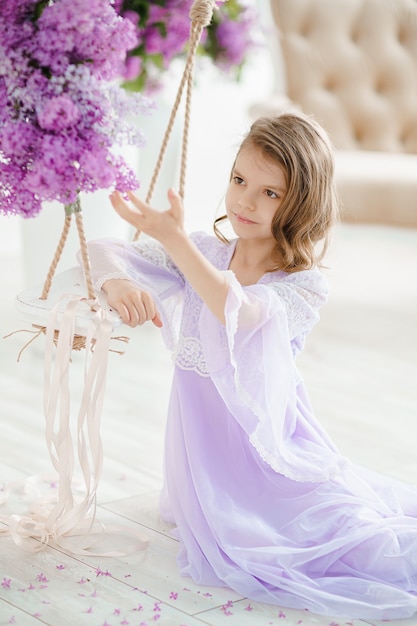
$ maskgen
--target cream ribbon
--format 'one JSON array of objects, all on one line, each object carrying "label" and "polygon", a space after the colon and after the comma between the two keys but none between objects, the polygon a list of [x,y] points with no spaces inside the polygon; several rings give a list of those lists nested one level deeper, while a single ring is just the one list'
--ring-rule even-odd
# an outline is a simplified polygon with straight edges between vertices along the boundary
[{"label": "cream ribbon", "polygon": [[[44,411],[46,426],[46,444],[52,464],[57,474],[58,492],[53,498],[39,495],[38,502],[24,515],[0,516],[0,521],[7,527],[0,530],[0,534],[9,534],[17,545],[35,553],[51,543],[77,554],[98,554],[102,556],[120,556],[145,547],[149,539],[145,534],[117,526],[106,527],[96,520],[97,491],[102,472],[103,460],[103,450],[100,432],[101,417],[105,392],[109,347],[113,325],[108,313],[102,307],[82,297],[71,294],[62,296],[49,313],[45,334],[46,338],[44,366]],[[84,387],[73,435],[71,430],[70,369],[72,349],[76,328],[76,318],[80,308],[88,305],[93,313],[86,332],[84,376]],[[131,535],[134,545],[130,550],[97,550],[109,534],[122,535],[124,544],[127,536]],[[80,470],[82,479],[76,486],[74,476],[75,469]],[[0,504],[7,499],[9,488],[4,490]],[[36,477],[27,481],[26,488],[36,483]],[[83,495],[77,499],[75,492],[81,488]],[[58,340],[55,329],[59,327]],[[63,312],[59,312],[65,300]],[[61,317],[58,326],[58,313]]]}]

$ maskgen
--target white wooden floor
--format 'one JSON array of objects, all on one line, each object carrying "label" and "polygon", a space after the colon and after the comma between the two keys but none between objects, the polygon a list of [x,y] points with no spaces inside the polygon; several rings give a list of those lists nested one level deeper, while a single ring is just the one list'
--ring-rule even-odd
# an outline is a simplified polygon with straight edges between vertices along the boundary
[{"label": "white wooden floor", "polygon": [[[200,587],[178,575],[175,560],[178,545],[158,516],[157,501],[161,485],[164,425],[171,375],[171,362],[157,330],[150,326],[133,331],[124,356],[111,354],[102,423],[102,433],[105,456],[97,516],[103,523],[144,530],[150,539],[147,548],[122,558],[78,557],[52,547],[34,555],[24,552],[8,537],[0,538],[0,625],[101,626],[196,626],[202,624],[216,626],[356,626],[371,623],[334,616],[323,618],[308,612],[257,604],[228,590]],[[307,382],[316,412],[343,452],[356,462],[417,484],[416,442],[417,438],[417,232],[375,227],[339,226],[328,262],[332,296],[298,363]],[[0,498],[13,483],[17,490],[0,509],[0,514],[21,512],[32,495],[19,493],[28,478],[39,477],[46,492],[51,491],[51,466],[44,441],[43,390],[43,339],[38,339],[16,363],[17,353],[28,338],[22,333],[0,341]],[[20,222],[0,216],[0,336],[23,327],[14,310],[14,296],[26,285],[19,237]],[[200,180],[192,176],[199,163],[190,163],[193,185],[189,198],[212,206],[212,179],[205,169]],[[75,386],[82,376],[81,358],[76,354],[71,367]],[[233,124],[224,135],[225,142],[237,138]],[[227,92],[223,101],[213,99],[210,104],[219,111],[227,101]],[[417,617],[391,624],[417,625]],[[223,118],[229,124],[233,116],[226,111]],[[38,239],[39,255],[45,238]]]}]

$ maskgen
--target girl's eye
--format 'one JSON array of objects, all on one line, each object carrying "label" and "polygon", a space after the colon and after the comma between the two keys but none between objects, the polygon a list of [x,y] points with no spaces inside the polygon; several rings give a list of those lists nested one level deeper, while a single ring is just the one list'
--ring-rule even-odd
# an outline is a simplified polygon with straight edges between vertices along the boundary
[{"label": "girl's eye", "polygon": [[241,177],[237,176],[235,176],[234,175],[233,180],[237,185],[241,185],[245,182],[244,181]]},{"label": "girl's eye", "polygon": [[274,191],[266,189],[266,195],[271,198],[276,199],[278,198],[278,195]]}]

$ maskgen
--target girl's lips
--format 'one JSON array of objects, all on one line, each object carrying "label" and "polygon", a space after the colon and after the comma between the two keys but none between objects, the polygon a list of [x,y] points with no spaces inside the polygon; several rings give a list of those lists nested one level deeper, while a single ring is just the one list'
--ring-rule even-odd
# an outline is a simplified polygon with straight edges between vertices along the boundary
[{"label": "girl's lips", "polygon": [[237,221],[241,223],[248,224],[255,224],[257,223],[244,217],[236,213],[234,213],[234,215]]}]

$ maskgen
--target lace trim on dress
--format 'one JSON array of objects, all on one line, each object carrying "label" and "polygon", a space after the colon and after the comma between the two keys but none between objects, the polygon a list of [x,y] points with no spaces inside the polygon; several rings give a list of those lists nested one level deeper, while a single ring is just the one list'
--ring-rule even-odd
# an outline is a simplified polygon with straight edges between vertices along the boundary
[{"label": "lace trim on dress", "polygon": [[185,337],[184,335],[180,335],[176,349],[173,358],[174,362],[181,370],[192,371],[202,377],[209,377],[209,372],[205,361],[201,341],[194,337]]},{"label": "lace trim on dress", "polygon": [[108,273],[103,276],[100,277],[100,278],[94,285],[95,290],[98,292],[102,289],[103,284],[107,281],[113,279],[126,279],[130,280],[130,277],[126,274],[122,272],[114,272],[112,273]]},{"label": "lace trim on dress", "polygon": [[290,340],[306,333],[319,319],[319,315],[317,310],[322,302],[322,297],[302,287],[298,287],[294,285],[290,285],[283,283],[271,283],[270,286],[279,297],[285,306],[289,323]]},{"label": "lace trim on dress", "polygon": [[256,431],[249,436],[249,441],[256,451],[262,460],[276,472],[279,473],[296,482],[300,482],[315,483],[330,480],[340,473],[341,468],[347,463],[342,457],[340,461],[332,466],[327,466],[326,469],[314,468],[309,468],[308,472],[299,473],[300,471],[293,470],[289,464],[291,461],[294,465],[299,464],[297,457],[286,452],[286,457],[283,463],[278,463],[276,458],[273,454],[266,450],[264,446],[260,441]]},{"label": "lace trim on dress", "polygon": [[180,273],[177,267],[173,262],[162,246],[152,240],[152,243],[142,242],[134,242],[133,246],[138,252],[142,258],[157,267],[162,267],[175,274],[179,274]]}]

